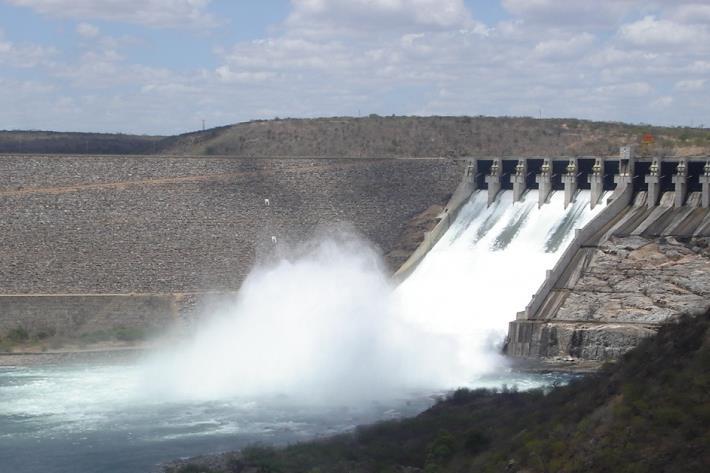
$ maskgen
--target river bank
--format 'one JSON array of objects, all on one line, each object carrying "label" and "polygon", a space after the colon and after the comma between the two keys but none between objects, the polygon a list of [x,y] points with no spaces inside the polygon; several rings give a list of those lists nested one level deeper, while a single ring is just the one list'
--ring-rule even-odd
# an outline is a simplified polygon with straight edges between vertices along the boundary
[{"label": "river bank", "polygon": [[177,461],[163,465],[163,473],[299,472],[312,471],[363,473],[388,471],[402,473],[480,471],[519,473],[612,471],[635,472],[639,471],[704,472],[710,463],[709,430],[710,377],[707,370],[710,353],[710,313],[696,317],[687,317],[662,327],[657,335],[647,339],[616,363],[607,365],[599,372],[573,381],[566,386],[522,392],[514,389],[458,389],[419,415],[358,428],[352,432],[326,439],[279,448],[262,446],[243,449],[239,452]]},{"label": "river bank", "polygon": [[128,360],[135,359],[148,350],[153,346],[147,344],[133,345],[104,344],[85,348],[69,348],[49,351],[33,350],[0,353],[0,367],[19,366],[31,366],[95,361]]}]

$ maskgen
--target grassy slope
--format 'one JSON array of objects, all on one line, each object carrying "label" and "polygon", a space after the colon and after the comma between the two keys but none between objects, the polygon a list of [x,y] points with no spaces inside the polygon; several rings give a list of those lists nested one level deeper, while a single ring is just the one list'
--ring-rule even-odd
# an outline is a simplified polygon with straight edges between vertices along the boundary
[{"label": "grassy slope", "polygon": [[616,155],[620,145],[639,142],[644,133],[650,132],[656,137],[655,152],[660,153],[685,155],[710,154],[710,129],[670,128],[584,121],[573,119],[538,119],[507,117],[375,117],[349,118],[292,119],[248,122],[226,127],[168,138],[161,143],[163,152],[174,154],[258,156],[415,156],[519,155]]},{"label": "grassy slope", "polygon": [[218,471],[301,472],[541,472],[705,472],[710,463],[710,313],[695,319],[688,318],[663,328],[656,337],[647,340],[616,364],[605,367],[602,371],[546,394],[540,391],[521,393],[510,391],[499,392],[459,390],[418,417],[360,428],[355,433],[321,441],[293,446],[282,450],[256,447],[244,450],[242,458],[228,458],[222,467],[211,470],[189,464],[173,469],[180,472]]},{"label": "grassy slope", "polygon": [[710,154],[710,129],[657,127],[567,119],[537,119],[521,117],[389,117],[370,116],[365,118],[334,117],[330,118],[253,121],[170,137],[158,137],[112,134],[39,132],[35,131],[0,131],[0,153],[133,154],[150,154],[262,156],[398,157],[489,155],[615,155],[621,145],[639,143],[644,133],[650,132],[657,138],[652,152],[660,154],[695,155]]}]

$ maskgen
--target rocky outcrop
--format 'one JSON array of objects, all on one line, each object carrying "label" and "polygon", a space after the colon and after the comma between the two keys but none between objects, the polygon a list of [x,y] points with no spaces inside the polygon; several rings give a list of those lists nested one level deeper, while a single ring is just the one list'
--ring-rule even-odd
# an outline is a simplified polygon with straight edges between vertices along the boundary
[{"label": "rocky outcrop", "polygon": [[567,269],[570,275],[563,287],[556,288],[541,316],[511,323],[507,352],[516,356],[559,359],[610,360],[615,359],[638,344],[640,340],[655,333],[659,325],[683,314],[698,314],[706,312],[710,305],[710,238],[700,237],[683,239],[671,237],[652,238],[640,236],[612,236],[598,246],[583,248],[574,263],[575,267]]},{"label": "rocky outcrop", "polygon": [[650,239],[638,236],[614,237],[597,248],[591,249],[591,257],[579,277],[572,285],[570,294],[553,319],[581,321],[659,324],[681,313],[705,313],[710,287],[710,252],[708,248],[709,238],[695,238],[682,242],[672,237],[655,239]]}]

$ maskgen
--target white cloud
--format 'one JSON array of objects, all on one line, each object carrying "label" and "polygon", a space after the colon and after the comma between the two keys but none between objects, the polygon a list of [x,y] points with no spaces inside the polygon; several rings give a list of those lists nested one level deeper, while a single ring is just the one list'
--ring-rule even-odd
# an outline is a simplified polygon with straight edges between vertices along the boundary
[{"label": "white cloud", "polygon": [[704,25],[695,25],[683,24],[668,20],[658,19],[654,16],[645,16],[644,18],[635,22],[623,25],[620,31],[621,38],[637,46],[665,47],[674,47],[683,46],[694,49],[707,47],[710,40],[710,30]]},{"label": "white cloud", "polygon": [[534,52],[537,57],[544,59],[561,59],[578,57],[581,53],[588,50],[593,44],[595,40],[594,35],[587,33],[583,33],[568,38],[547,40],[537,43],[534,48]]},{"label": "white cloud", "polygon": [[569,26],[574,27],[581,24],[602,26],[613,25],[619,22],[623,16],[627,12],[637,4],[639,0],[596,0],[592,1],[586,0],[502,0],[502,5],[512,14],[531,22],[547,24],[553,24],[559,27]]},{"label": "white cloud", "polygon": [[97,19],[126,22],[155,27],[211,27],[217,24],[216,18],[205,11],[211,0],[60,0],[5,0],[9,3],[19,6],[28,7],[42,14],[63,18],[86,19]]},{"label": "white cloud", "polygon": [[229,66],[224,65],[217,68],[215,72],[220,81],[228,83],[261,83],[268,80],[274,79],[278,76],[273,72],[259,71],[254,72],[250,71],[235,72],[231,70]]},{"label": "white cloud", "polygon": [[[61,128],[164,133],[182,131],[199,126],[201,117],[213,126],[257,117],[347,115],[362,113],[536,115],[541,107],[545,116],[575,116],[594,119],[679,123],[687,121],[689,109],[701,120],[710,115],[706,77],[710,74],[709,46],[698,41],[710,25],[685,17],[693,2],[604,0],[599,1],[502,0],[515,17],[492,25],[481,24],[460,0],[292,0],[290,15],[261,38],[214,48],[217,64],[178,70],[131,62],[131,48],[143,47],[140,39],[110,38],[93,29],[88,16],[84,17],[87,26],[77,26],[77,33],[95,38],[81,43],[81,56],[56,64],[45,61],[48,80],[58,89],[44,93],[54,101],[43,116],[47,128]],[[8,57],[16,57],[17,45],[0,37],[0,63],[8,65]],[[190,4],[206,15],[206,1]],[[190,3],[149,0],[142,4]],[[117,3],[76,1],[77,5]]]},{"label": "white cloud", "polygon": [[328,33],[336,33],[341,34],[345,31],[355,32],[364,30],[397,29],[407,29],[424,30],[469,27],[475,26],[470,12],[462,0],[291,0],[293,10],[287,21],[290,28],[299,29],[305,32]]},{"label": "white cloud", "polygon": [[676,82],[674,88],[681,91],[686,92],[693,92],[703,90],[706,80],[704,79],[687,79]]},{"label": "white cloud", "polygon": [[150,83],[141,87],[141,93],[146,94],[158,94],[172,97],[178,95],[185,97],[186,96],[202,93],[202,89],[196,86],[183,83],[163,82],[165,83]]},{"label": "white cloud", "polygon": [[91,24],[83,22],[76,26],[76,32],[81,36],[88,39],[97,37],[100,33],[99,28]]},{"label": "white cloud", "polygon": [[710,74],[710,60],[697,60],[688,66],[688,72],[699,74]]},{"label": "white cloud", "polygon": [[671,96],[661,96],[652,101],[650,107],[658,109],[665,109],[671,106],[674,102],[674,98]]},{"label": "white cloud", "polygon": [[233,68],[244,70],[256,70],[308,69],[325,70],[332,69],[339,70],[357,62],[358,57],[351,57],[347,47],[339,42],[316,41],[294,37],[281,37],[238,44],[228,53],[224,57],[225,61]]},{"label": "white cloud", "polygon": [[679,5],[677,9],[672,14],[673,20],[680,23],[697,24],[710,24],[710,4],[692,3],[685,5]]},{"label": "white cloud", "polygon": [[0,64],[12,67],[23,68],[28,68],[49,63],[56,54],[57,51],[53,48],[34,44],[15,44],[14,42],[4,39],[3,31],[0,29]]},{"label": "white cloud", "polygon": [[603,86],[596,88],[595,92],[602,95],[610,97],[639,97],[646,96],[653,91],[653,87],[648,82],[635,82],[631,83],[625,83]]}]

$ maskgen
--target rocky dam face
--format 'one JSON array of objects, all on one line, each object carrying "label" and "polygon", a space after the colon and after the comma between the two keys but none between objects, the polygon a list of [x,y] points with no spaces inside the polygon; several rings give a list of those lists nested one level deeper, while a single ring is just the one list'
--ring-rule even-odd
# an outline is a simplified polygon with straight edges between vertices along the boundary
[{"label": "rocky dam face", "polygon": [[236,291],[257,260],[273,252],[274,240],[283,247],[296,246],[321,233],[344,227],[376,245],[390,268],[396,269],[415,248],[460,179],[460,165],[448,159],[233,159],[184,157],[1,156],[0,161],[0,229],[3,239],[0,261],[0,338],[17,331],[31,337],[57,333],[82,334],[128,327],[160,327],[186,316],[204,294]]}]

